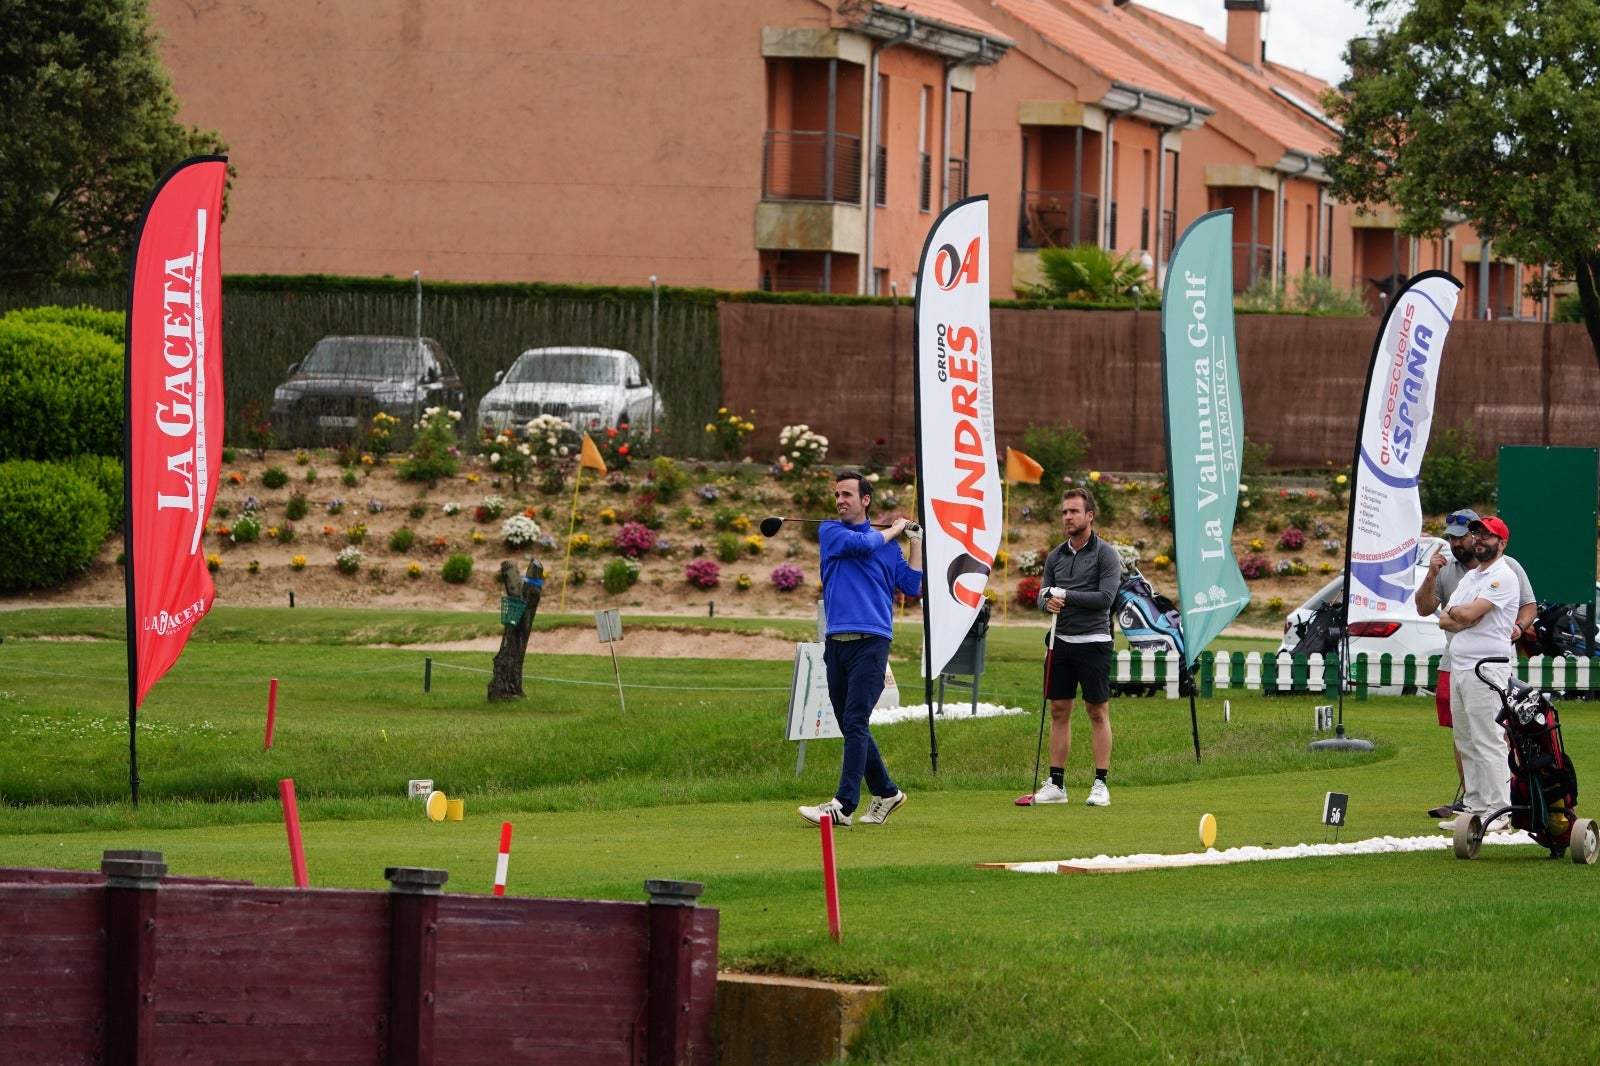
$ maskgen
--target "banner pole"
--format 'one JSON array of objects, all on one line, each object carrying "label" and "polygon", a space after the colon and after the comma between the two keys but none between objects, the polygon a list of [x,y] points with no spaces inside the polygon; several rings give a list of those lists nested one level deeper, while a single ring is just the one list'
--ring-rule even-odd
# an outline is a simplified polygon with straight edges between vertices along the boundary
[{"label": "banner pole", "polygon": [[1191,714],[1192,733],[1195,756],[1197,764],[1201,762],[1201,752],[1197,721],[1196,696],[1192,686],[1189,696],[1189,707]]}]

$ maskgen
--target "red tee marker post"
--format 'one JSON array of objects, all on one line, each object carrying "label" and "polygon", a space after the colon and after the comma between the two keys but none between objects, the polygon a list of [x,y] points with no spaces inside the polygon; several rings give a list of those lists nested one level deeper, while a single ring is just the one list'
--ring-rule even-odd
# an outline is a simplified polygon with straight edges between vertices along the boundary
[{"label": "red tee marker post", "polygon": [[821,844],[826,907],[830,938],[839,943],[841,937],[841,925],[833,837],[833,824],[831,815],[825,813],[819,822]]},{"label": "red tee marker post", "polygon": [[280,794],[283,807],[295,886],[300,889],[309,887],[300,828],[294,782],[292,778],[280,780]]},{"label": "red tee marker post", "polygon": [[264,749],[270,750],[272,746],[277,692],[278,688],[278,679],[273,678],[270,682],[264,745]]},{"label": "red tee marker post", "polygon": [[504,896],[509,864],[509,856],[512,833],[512,822],[502,823],[493,894],[495,897]]}]

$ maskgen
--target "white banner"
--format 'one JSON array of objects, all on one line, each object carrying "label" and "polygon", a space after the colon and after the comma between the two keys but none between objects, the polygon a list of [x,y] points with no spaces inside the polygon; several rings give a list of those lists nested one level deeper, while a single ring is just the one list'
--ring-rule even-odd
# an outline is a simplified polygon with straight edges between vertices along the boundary
[{"label": "white banner", "polygon": [[925,677],[938,676],[958,649],[979,612],[1002,533],[1002,503],[999,459],[995,443],[989,302],[987,197],[972,197],[952,205],[936,221],[926,241],[918,271],[915,313],[919,520],[924,527]]},{"label": "white banner", "polygon": [[1430,432],[1442,353],[1462,284],[1447,273],[1432,271],[1414,277],[1405,289],[1394,297],[1380,326],[1361,414],[1361,433],[1353,475],[1347,568],[1348,620],[1353,621],[1383,617],[1411,601],[1423,517],[1417,479]]}]

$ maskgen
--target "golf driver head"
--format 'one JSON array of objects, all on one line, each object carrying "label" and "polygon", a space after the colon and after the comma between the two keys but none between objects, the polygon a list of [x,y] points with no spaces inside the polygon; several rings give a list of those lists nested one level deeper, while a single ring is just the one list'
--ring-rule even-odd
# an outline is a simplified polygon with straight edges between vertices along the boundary
[{"label": "golf driver head", "polygon": [[762,536],[769,538],[774,537],[782,526],[784,519],[778,516],[769,516],[762,519],[759,525],[759,529]]}]

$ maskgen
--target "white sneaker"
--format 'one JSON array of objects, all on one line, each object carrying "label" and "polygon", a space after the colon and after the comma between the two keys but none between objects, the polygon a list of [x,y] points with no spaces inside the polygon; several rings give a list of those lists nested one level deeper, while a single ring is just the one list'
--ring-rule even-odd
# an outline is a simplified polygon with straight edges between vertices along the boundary
[{"label": "white sneaker", "polygon": [[1512,825],[1508,814],[1503,814],[1488,824],[1484,829],[1484,834],[1499,833],[1511,833],[1516,831],[1514,826]]},{"label": "white sneaker", "polygon": [[863,824],[883,824],[891,814],[906,802],[907,797],[902,791],[898,791],[891,797],[873,797],[868,810],[860,819]]},{"label": "white sneaker", "polygon": [[1033,796],[1032,803],[1036,805],[1045,804],[1065,804],[1069,802],[1067,793],[1062,787],[1048,781],[1039,788]]},{"label": "white sneaker", "polygon": [[1096,779],[1093,784],[1085,800],[1086,805],[1099,806],[1109,806],[1110,802],[1109,791],[1104,781]]},{"label": "white sneaker", "polygon": [[798,808],[798,812],[802,818],[813,825],[820,826],[821,820],[824,814],[830,815],[833,826],[850,827],[852,823],[851,816],[843,812],[842,806],[836,797],[816,806],[802,806]]}]

